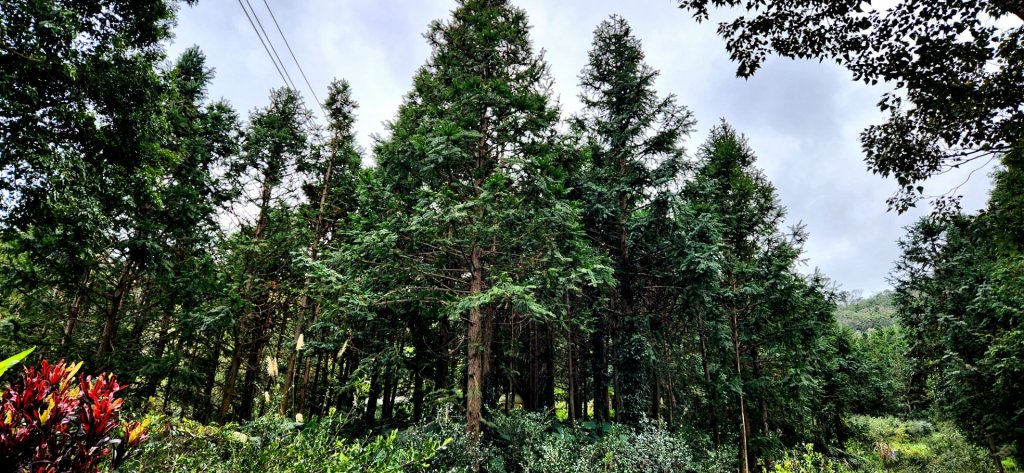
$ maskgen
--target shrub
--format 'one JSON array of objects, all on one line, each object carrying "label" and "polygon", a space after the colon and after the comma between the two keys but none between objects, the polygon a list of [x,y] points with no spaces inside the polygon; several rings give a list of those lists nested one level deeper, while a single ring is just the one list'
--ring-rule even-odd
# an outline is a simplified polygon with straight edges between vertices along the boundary
[{"label": "shrub", "polygon": [[762,471],[766,473],[847,473],[852,471],[849,467],[842,463],[826,457],[821,453],[814,451],[813,444],[805,444],[803,451],[799,451],[791,453],[785,451],[783,459],[774,463],[770,468],[762,467]]},{"label": "shrub", "polygon": [[143,447],[141,454],[126,465],[126,469],[136,472],[289,472],[302,473],[325,472],[387,472],[426,471],[431,459],[439,453],[448,450],[451,440],[434,435],[421,435],[407,431],[393,431],[363,439],[347,439],[342,436],[343,419],[336,417],[313,419],[302,425],[276,415],[266,415],[241,425],[210,426],[183,419],[154,416],[153,441]]},{"label": "shrub", "polygon": [[[892,417],[877,417],[855,416],[848,420],[855,434],[846,446],[849,451],[860,457],[865,471],[887,471],[904,473],[984,473],[994,470],[993,461],[986,449],[971,442],[951,424],[941,422],[936,424],[918,420],[905,421]],[[1004,466],[1005,471],[1013,471],[1012,467]]]},{"label": "shrub", "polygon": [[[522,411],[505,412],[495,411],[489,415],[485,437],[478,453],[483,471],[496,473],[511,472],[544,472],[569,471],[582,473],[595,472],[674,472],[678,471],[707,472],[729,471],[736,458],[735,451],[714,452],[704,448],[696,447],[681,434],[669,431],[663,425],[644,421],[636,428],[616,424],[585,422],[574,428],[556,423],[552,419],[541,414]],[[442,413],[429,429],[420,430],[416,435],[437,435],[442,433],[454,439],[453,447],[434,458],[430,467],[430,471],[468,471],[471,459],[465,449],[464,427],[455,419]]]},{"label": "shrub", "polygon": [[122,401],[115,396],[122,389],[114,375],[102,374],[98,377],[76,375],[82,364],[68,366],[63,360],[54,366],[43,360],[39,368],[25,367],[20,385],[8,386],[0,395],[0,463],[17,470],[44,473],[63,471],[94,472],[105,464],[115,467],[127,459],[130,453],[146,439],[146,425],[142,423],[124,423],[119,420]]}]

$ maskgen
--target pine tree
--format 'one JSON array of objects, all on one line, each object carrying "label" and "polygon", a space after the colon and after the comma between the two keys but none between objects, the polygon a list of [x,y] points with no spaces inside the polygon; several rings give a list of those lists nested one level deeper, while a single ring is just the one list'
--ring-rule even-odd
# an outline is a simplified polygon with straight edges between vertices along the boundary
[{"label": "pine tree", "polygon": [[742,471],[748,471],[756,465],[756,460],[770,453],[763,448],[772,433],[771,402],[772,388],[787,372],[773,373],[769,368],[768,354],[789,356],[787,367],[798,368],[793,363],[806,363],[808,353],[793,349],[807,340],[822,336],[819,325],[831,323],[831,312],[826,292],[803,280],[794,270],[805,236],[799,227],[787,235],[780,230],[785,210],[779,203],[774,190],[761,171],[754,167],[755,155],[743,138],[725,123],[715,128],[699,152],[699,163],[692,180],[687,183],[684,192],[696,215],[715,219],[720,232],[720,279],[708,294],[716,309],[712,313],[723,319],[728,330],[730,360],[719,360],[733,372],[728,381],[736,394],[734,411],[737,418]]},{"label": "pine tree", "polygon": [[610,255],[613,261],[616,292],[607,313],[598,316],[593,333],[595,419],[608,420],[608,380],[606,376],[606,328],[610,323],[621,331],[616,336],[617,417],[624,422],[636,423],[648,407],[650,396],[651,352],[648,315],[639,307],[644,290],[638,266],[651,256],[640,251],[633,242],[639,238],[631,233],[644,224],[643,209],[649,204],[653,194],[675,183],[684,165],[684,154],[680,142],[693,128],[692,114],[684,107],[677,105],[673,96],[659,98],[653,85],[658,73],[645,63],[641,44],[623,18],[614,16],[597,26],[587,65],[581,74],[583,113],[574,122],[585,136],[590,160],[582,190],[586,208],[585,218],[588,235],[596,246]]},{"label": "pine tree", "polygon": [[[550,101],[547,65],[530,45],[526,13],[502,0],[463,0],[449,21],[433,23],[426,36],[434,52],[414,80],[414,86],[391,126],[391,137],[378,146],[377,156],[384,184],[395,192],[413,192],[389,219],[398,264],[394,271],[408,275],[409,288],[398,292],[401,299],[437,300],[445,317],[465,322],[467,384],[465,389],[467,429],[472,439],[479,439],[486,377],[490,368],[490,352],[494,316],[506,307],[530,317],[548,317],[552,312],[539,302],[547,280],[556,276],[567,289],[575,285],[572,268],[586,266],[586,262],[558,252],[560,237],[580,234],[576,209],[565,199],[554,142],[558,111]],[[390,290],[392,300],[400,298]]]},{"label": "pine tree", "polygon": [[253,113],[245,133],[241,156],[230,171],[233,178],[239,179],[257,195],[243,202],[256,210],[255,220],[247,225],[233,243],[236,259],[232,284],[240,297],[233,308],[237,313],[237,324],[234,330],[230,363],[225,373],[225,383],[219,414],[220,421],[224,422],[231,408],[240,372],[244,371],[239,407],[234,413],[244,420],[251,416],[256,381],[261,369],[263,350],[269,339],[281,307],[278,303],[286,292],[281,282],[287,278],[293,259],[289,252],[302,242],[291,237],[295,223],[291,208],[282,201],[290,189],[287,180],[294,171],[297,161],[308,151],[307,136],[304,126],[310,114],[295,91],[286,88],[272,91],[269,106]]}]

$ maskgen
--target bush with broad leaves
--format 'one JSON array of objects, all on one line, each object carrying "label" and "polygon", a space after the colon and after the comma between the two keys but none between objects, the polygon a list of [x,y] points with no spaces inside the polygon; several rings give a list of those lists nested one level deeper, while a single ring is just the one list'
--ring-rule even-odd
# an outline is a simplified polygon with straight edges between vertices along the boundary
[{"label": "bush with broad leaves", "polygon": [[131,451],[146,439],[146,424],[122,422],[119,417],[123,401],[115,396],[122,388],[113,374],[102,374],[97,377],[78,375],[82,363],[68,366],[63,360],[55,365],[43,360],[39,367],[24,367],[21,382],[8,386],[0,395],[0,471],[12,471],[38,473],[79,472],[92,473],[104,466],[116,467],[129,457]]}]

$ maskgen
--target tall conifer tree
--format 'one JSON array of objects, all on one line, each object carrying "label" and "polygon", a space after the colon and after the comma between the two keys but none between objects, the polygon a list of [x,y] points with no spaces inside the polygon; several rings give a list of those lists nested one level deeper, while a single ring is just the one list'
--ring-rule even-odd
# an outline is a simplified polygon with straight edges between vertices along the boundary
[{"label": "tall conifer tree", "polygon": [[608,419],[608,380],[606,376],[606,328],[610,322],[619,329],[616,360],[618,383],[616,393],[619,419],[631,423],[637,422],[649,403],[651,348],[648,338],[649,320],[639,307],[644,285],[638,275],[638,262],[649,256],[636,251],[633,233],[642,224],[644,207],[649,204],[654,193],[676,182],[684,165],[684,154],[680,141],[691,132],[694,124],[691,112],[676,103],[673,96],[659,97],[654,85],[658,72],[645,63],[641,44],[624,18],[614,16],[597,26],[588,63],[581,74],[583,113],[573,121],[586,137],[590,159],[582,189],[586,207],[586,229],[593,243],[612,257],[616,290],[606,313],[597,318],[592,335],[595,417],[600,420]]},{"label": "tall conifer tree", "polygon": [[462,0],[448,21],[433,22],[426,36],[434,51],[414,79],[414,85],[391,128],[391,137],[378,146],[378,160],[385,185],[394,190],[414,193],[391,219],[399,270],[412,275],[411,283],[401,296],[438,301],[446,315],[465,324],[466,370],[466,427],[472,439],[478,439],[484,406],[484,379],[489,369],[492,319],[499,310],[514,310],[532,317],[551,316],[550,308],[538,302],[546,279],[558,277],[565,288],[574,286],[572,269],[586,265],[574,255],[559,253],[560,242],[570,241],[580,233],[576,208],[566,200],[554,140],[558,113],[550,97],[547,64],[531,45],[526,14],[505,0]]}]

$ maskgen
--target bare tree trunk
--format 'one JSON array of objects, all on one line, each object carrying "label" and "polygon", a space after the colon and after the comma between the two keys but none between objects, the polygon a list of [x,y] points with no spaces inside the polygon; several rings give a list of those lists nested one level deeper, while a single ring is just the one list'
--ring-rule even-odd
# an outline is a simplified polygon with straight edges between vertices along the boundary
[{"label": "bare tree trunk", "polygon": [[[697,313],[698,329],[701,360],[704,377],[709,390],[716,389],[712,380],[709,367],[709,356],[707,352],[707,339],[706,328],[700,308],[698,306]],[[722,445],[721,432],[718,422],[718,415],[714,405],[709,410],[713,433],[715,440],[716,450],[720,450]]]},{"label": "bare tree trunk", "polygon": [[413,421],[418,423],[422,420],[424,399],[423,377],[419,370],[418,370],[413,373],[413,394],[412,398],[413,406]]},{"label": "bare tree trunk", "polygon": [[650,413],[651,415],[651,419],[658,420],[661,416],[661,404],[660,399],[661,397],[659,376],[655,372],[651,390],[652,393]]},{"label": "bare tree trunk", "polygon": [[69,308],[69,315],[66,322],[60,346],[65,347],[69,345],[78,319],[81,313],[87,293],[91,271],[88,267],[83,273],[76,288],[74,297]]},{"label": "bare tree trunk", "polygon": [[449,352],[451,348],[450,331],[449,323],[446,319],[442,319],[440,323],[440,344],[441,348],[440,352],[435,354],[434,367],[434,376],[433,380],[434,386],[434,390],[443,390],[448,389],[449,384],[449,360],[450,362]]},{"label": "bare tree trunk", "polygon": [[393,414],[393,403],[392,392],[395,388],[396,380],[395,382],[396,375],[394,366],[388,366],[385,372],[383,391],[382,416],[382,421],[387,422],[390,420]]},{"label": "bare tree trunk", "polygon": [[[296,348],[290,356],[287,369],[282,388],[282,398],[281,413],[284,414],[287,410],[291,392],[294,382],[299,340],[303,338],[305,313],[309,306],[310,300],[308,290],[311,280],[307,277],[304,282],[300,299],[293,340]],[[325,229],[324,221],[326,204],[329,193],[331,183],[335,157],[337,153],[337,140],[332,140],[331,151],[320,192],[317,212],[314,224],[314,238],[310,245],[309,254],[310,258],[315,261],[318,259],[319,247],[324,237]],[[308,381],[308,364],[304,367],[303,388],[303,394],[300,398],[305,399],[305,385]],[[320,304],[316,303],[312,324],[316,322],[316,314]],[[302,413],[305,402],[301,402],[298,411]]]},{"label": "bare tree trunk", "polygon": [[576,390],[575,375],[573,367],[573,334],[571,326],[567,338],[567,347],[566,351],[567,365],[567,403],[566,401],[568,419],[571,426],[575,427],[577,419],[576,416]]},{"label": "bare tree trunk", "polygon": [[544,369],[542,374],[543,394],[541,400],[543,408],[553,410],[555,406],[555,373],[556,369],[555,344],[555,330],[547,323],[542,323],[543,335],[543,350],[544,348],[543,365]]},{"label": "bare tree trunk", "polygon": [[[767,405],[763,395],[758,395],[757,397],[758,407],[761,419],[761,426],[763,429],[762,433],[766,435],[769,431],[769,426],[768,422],[769,416]],[[752,344],[751,343],[748,349],[750,353],[751,365],[752,373],[755,380],[760,379],[762,375],[761,370],[757,347]]]},{"label": "bare tree trunk", "polygon": [[235,345],[232,350],[232,354],[231,361],[225,375],[225,383],[223,391],[222,400],[218,416],[218,420],[220,424],[224,424],[226,419],[227,412],[229,411],[242,359],[242,354],[241,337],[240,333],[242,329],[240,327],[239,333],[235,338]]},{"label": "bare tree trunk", "polygon": [[[256,316],[246,309],[241,315],[233,349],[231,362],[225,376],[225,384],[219,416],[219,422],[223,425],[227,413],[230,408],[236,385],[239,372],[244,356],[251,358],[251,352],[255,350],[255,335],[257,321]],[[266,229],[269,224],[269,213],[273,190],[270,177],[264,174],[261,187],[259,213],[252,237],[252,242],[261,242],[264,238]],[[242,293],[243,297],[253,298],[253,285],[254,277],[250,274],[254,257],[251,248],[246,257],[243,274],[245,281]]]},{"label": "bare tree trunk", "polygon": [[991,434],[986,434],[986,438],[991,455],[995,464],[996,469],[997,473],[1006,473],[1002,463],[1002,457],[999,453],[999,449],[996,447],[994,436]]},{"label": "bare tree trunk", "polygon": [[604,422],[609,421],[609,394],[608,390],[609,384],[607,373],[607,360],[606,327],[603,315],[598,315],[595,328],[591,336],[591,341],[593,353],[592,363],[593,379],[593,417],[595,421]]},{"label": "bare tree trunk", "polygon": [[101,356],[112,352],[113,348],[113,341],[116,335],[118,318],[124,302],[124,298],[130,289],[134,264],[130,255],[123,264],[119,278],[111,295],[106,316],[103,327],[101,341],[98,352]]},{"label": "bare tree trunk", "polygon": [[734,311],[730,318],[730,322],[733,342],[736,371],[740,383],[739,396],[739,403],[741,419],[740,431],[741,441],[741,473],[750,473],[748,445],[748,440],[749,428],[746,410],[743,385],[741,354],[741,350],[738,327],[738,320],[737,315]]},{"label": "bare tree trunk", "polygon": [[223,334],[218,334],[214,346],[214,350],[210,358],[209,367],[204,383],[202,399],[205,401],[199,417],[203,422],[209,422],[213,413],[212,410],[215,402],[213,398],[213,389],[216,382],[216,375],[217,369],[220,363],[220,357],[223,347]]},{"label": "bare tree trunk", "polygon": [[[466,403],[467,401],[466,428],[471,446],[479,443],[481,429],[483,376],[485,351],[481,312],[479,306],[474,305],[470,310],[467,332],[467,378]],[[474,245],[471,254],[471,272],[470,297],[478,296],[482,291],[482,275],[481,250],[478,245]]]},{"label": "bare tree trunk", "polygon": [[[297,410],[299,413],[304,412],[305,408],[311,368],[311,360],[308,356],[304,361],[302,383],[300,388],[299,399]],[[321,307],[319,302],[315,302],[313,308],[313,317],[310,325],[317,323]]]},{"label": "bare tree trunk", "polygon": [[375,359],[372,361],[373,367],[371,377],[369,394],[368,392],[366,407],[364,412],[363,421],[366,426],[373,426],[375,422],[377,403],[378,398],[380,395],[380,390],[379,375],[380,371],[379,360]]}]

